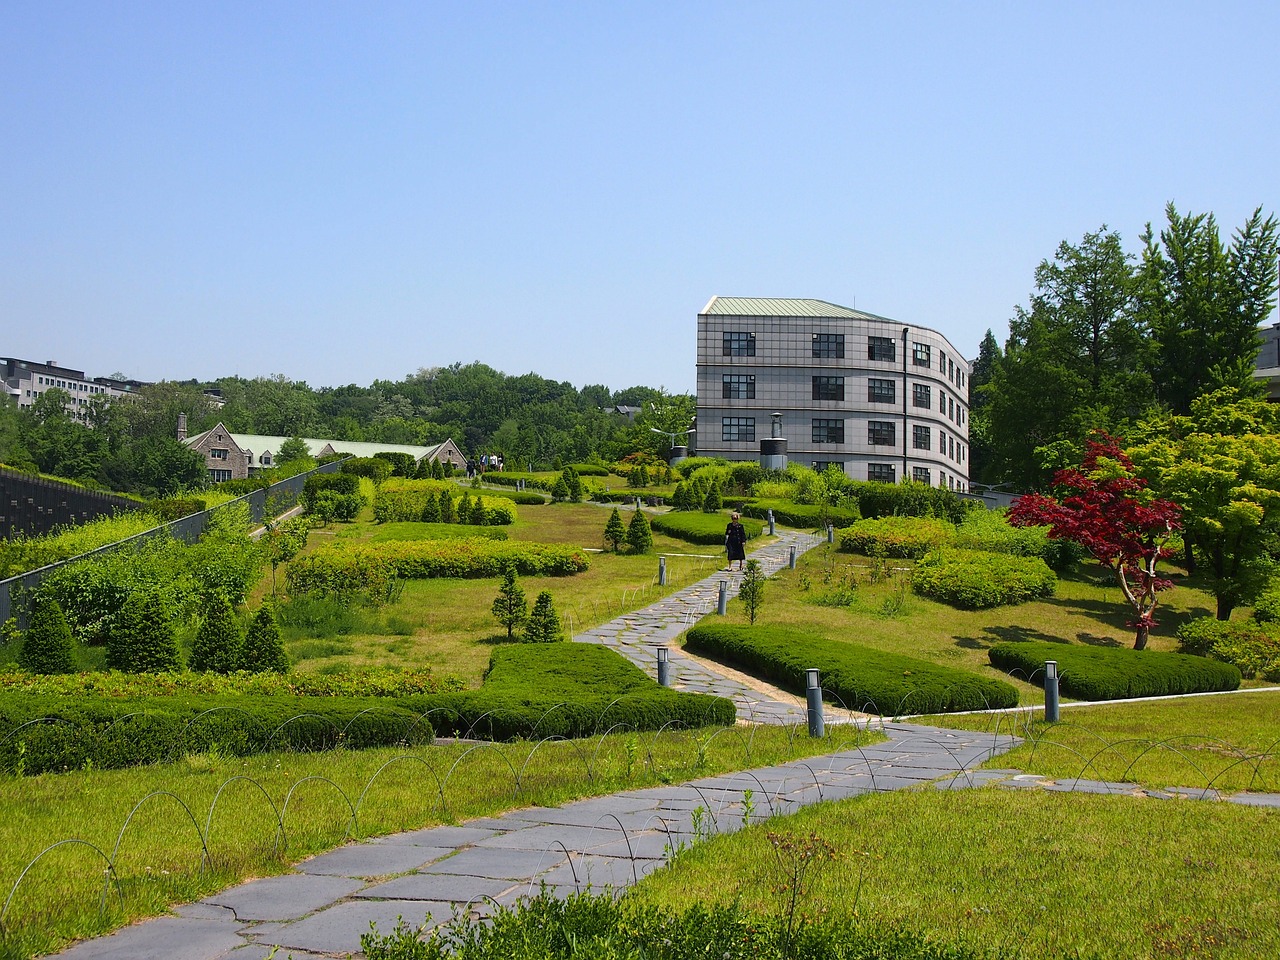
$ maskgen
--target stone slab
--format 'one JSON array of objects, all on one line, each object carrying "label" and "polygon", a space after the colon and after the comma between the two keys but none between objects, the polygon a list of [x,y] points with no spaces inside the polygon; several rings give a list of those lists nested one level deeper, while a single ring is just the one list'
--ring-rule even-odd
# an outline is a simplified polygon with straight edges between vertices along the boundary
[{"label": "stone slab", "polygon": [[487,897],[499,898],[521,883],[508,879],[492,879],[459,875],[414,873],[371,886],[361,891],[358,896],[362,898],[433,901],[438,902],[467,903]]},{"label": "stone slab", "polygon": [[[391,933],[400,918],[415,927],[422,925],[427,914],[431,915],[430,927],[445,922],[453,916],[453,904],[418,901],[383,900],[353,900],[340,904],[301,920],[255,927],[252,932],[256,943],[281,947],[284,951],[305,950],[323,954],[341,956],[360,951],[360,937],[370,931],[370,924],[375,922],[381,936]],[[187,960],[188,954],[175,952],[164,960],[180,957]]]},{"label": "stone slab", "polygon": [[515,881],[534,877],[564,862],[565,857],[562,851],[546,852],[514,850],[501,850],[472,847],[424,868],[421,873],[458,875],[496,879],[506,879]]},{"label": "stone slab", "polygon": [[343,876],[289,874],[248,882],[207,898],[202,902],[232,910],[236,918],[242,922],[257,921],[281,921],[301,918],[351,895],[364,885],[363,881]]},{"label": "stone slab", "polygon": [[451,848],[408,845],[361,843],[341,847],[298,864],[296,868],[300,873],[370,878],[402,873],[421,868],[429,863],[453,852]]},{"label": "stone slab", "polygon": [[57,955],[65,960],[171,960],[178,957],[188,960],[216,960],[244,943],[237,931],[239,926],[225,922],[177,917],[162,917],[131,926],[104,937],[80,943]]}]

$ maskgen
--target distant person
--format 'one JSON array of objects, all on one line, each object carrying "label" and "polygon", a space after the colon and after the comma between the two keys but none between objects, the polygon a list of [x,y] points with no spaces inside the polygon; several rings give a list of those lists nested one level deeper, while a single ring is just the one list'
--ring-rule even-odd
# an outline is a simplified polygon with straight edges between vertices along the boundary
[{"label": "distant person", "polygon": [[725,569],[733,569],[734,561],[738,563],[737,570],[742,571],[745,558],[745,544],[747,540],[747,535],[744,527],[741,523],[739,513],[733,512],[729,523],[726,528],[725,542],[729,566]]},{"label": "distant person", "polygon": [[476,473],[477,465],[474,458],[468,458],[466,465],[467,478],[470,479],[474,477]]}]

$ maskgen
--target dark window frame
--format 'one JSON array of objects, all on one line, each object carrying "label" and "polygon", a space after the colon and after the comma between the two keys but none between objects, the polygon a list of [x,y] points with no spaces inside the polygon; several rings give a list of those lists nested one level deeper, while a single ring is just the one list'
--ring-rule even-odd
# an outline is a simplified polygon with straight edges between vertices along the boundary
[{"label": "dark window frame", "polygon": [[837,359],[845,359],[845,335],[829,333],[812,333],[811,352],[812,358]]},{"label": "dark window frame", "polygon": [[874,446],[896,446],[896,421],[889,421],[868,420],[868,444]]},{"label": "dark window frame", "polygon": [[843,444],[845,440],[845,420],[841,418],[811,418],[811,442],[815,444]]},{"label": "dark window frame", "polygon": [[753,332],[741,331],[724,331],[722,337],[722,356],[745,356],[754,357],[756,353],[756,337]]},{"label": "dark window frame", "polygon": [[756,398],[755,375],[747,374],[723,374],[722,379],[722,399],[743,399],[752,400]]},{"label": "dark window frame", "polygon": [[867,397],[869,403],[896,403],[896,380],[880,378],[868,378],[868,392]]},{"label": "dark window frame", "polygon": [[890,337],[868,336],[868,360],[884,362],[896,362],[896,341]]},{"label": "dark window frame", "polygon": [[845,401],[845,380],[844,376],[822,375],[813,375],[812,380],[812,401]]}]

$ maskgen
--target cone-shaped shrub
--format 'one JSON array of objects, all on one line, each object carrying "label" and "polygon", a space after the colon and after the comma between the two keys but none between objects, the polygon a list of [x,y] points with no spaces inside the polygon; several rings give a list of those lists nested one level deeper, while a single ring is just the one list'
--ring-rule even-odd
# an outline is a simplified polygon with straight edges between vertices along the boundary
[{"label": "cone-shaped shrub", "polygon": [[486,520],[486,512],[483,497],[478,494],[471,507],[468,522],[472,525],[484,525]]},{"label": "cone-shaped shrub", "polygon": [[627,542],[636,553],[646,553],[653,547],[653,540],[651,528],[647,518],[641,509],[637,508],[633,515],[628,527],[627,536]]},{"label": "cone-shaped shrub", "polygon": [[560,621],[555,609],[550,592],[543,590],[537,597],[525,631],[525,641],[533,643],[547,643],[560,641],[564,639]]},{"label": "cone-shaped shrub", "polygon": [[513,637],[514,628],[524,623],[527,619],[527,601],[524,591],[518,584],[515,566],[508,566],[504,574],[503,582],[492,606],[492,613],[499,623],[506,627],[508,640]]},{"label": "cone-shaped shrub", "polygon": [[422,522],[436,523],[441,521],[440,510],[440,503],[435,492],[428,491],[422,511],[421,518]]},{"label": "cone-shaped shrub", "polygon": [[222,595],[214,595],[206,602],[204,615],[193,642],[190,665],[193,671],[228,674],[239,668],[243,651],[244,637],[240,624],[230,603]]},{"label": "cone-shaped shrub", "polygon": [[74,642],[70,628],[60,605],[56,600],[37,597],[32,614],[29,627],[25,634],[17,662],[23,670],[39,674],[62,674],[75,672],[74,654]]},{"label": "cone-shaped shrub", "polygon": [[607,542],[612,545],[615,553],[619,550],[620,545],[627,541],[627,529],[620,516],[619,510],[615,507],[611,514],[604,531],[604,537]]},{"label": "cone-shaped shrub", "polygon": [[279,673],[287,673],[290,666],[274,616],[269,608],[264,606],[254,615],[246,634],[239,668],[256,673],[274,672]]},{"label": "cone-shaped shrub", "polygon": [[181,669],[181,660],[169,616],[162,599],[156,594],[134,594],[121,608],[109,630],[107,646],[107,666],[130,673],[156,673]]}]

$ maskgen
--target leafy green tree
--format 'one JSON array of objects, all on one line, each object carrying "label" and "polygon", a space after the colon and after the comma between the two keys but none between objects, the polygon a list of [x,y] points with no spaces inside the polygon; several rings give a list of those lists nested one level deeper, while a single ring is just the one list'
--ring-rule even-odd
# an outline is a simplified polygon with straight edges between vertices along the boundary
[{"label": "leafy green tree", "polygon": [[455,507],[451,492],[447,490],[443,489],[439,492],[439,498],[440,522],[445,523],[454,523],[456,518]]},{"label": "leafy green tree", "polygon": [[577,503],[581,502],[583,498],[583,484],[577,472],[570,466],[564,466],[561,476],[566,485],[570,502]]},{"label": "leafy green tree", "polygon": [[287,463],[310,459],[310,450],[305,441],[300,436],[293,436],[281,443],[276,459],[282,463]]},{"label": "leafy green tree", "polygon": [[570,495],[570,489],[563,475],[556,478],[551,487],[551,497],[553,502],[563,502],[569,499]]},{"label": "leafy green tree", "polygon": [[268,606],[263,606],[253,617],[246,632],[240,664],[240,668],[255,673],[265,672],[288,673],[289,663],[274,616]]},{"label": "leafy green tree", "polygon": [[272,573],[272,595],[276,595],[276,574],[278,566],[293,559],[306,547],[310,528],[308,521],[300,516],[285,520],[268,521],[265,525],[265,534],[262,538]]},{"label": "leafy green tree", "polygon": [[55,599],[42,597],[38,592],[34,599],[31,617],[18,657],[18,666],[25,670],[37,674],[65,674],[75,672],[74,651],[74,642],[70,628],[61,607]]},{"label": "leafy green tree", "polygon": [[1224,246],[1213,214],[1181,215],[1171,202],[1166,208],[1166,226],[1157,235],[1149,223],[1142,237],[1144,247],[1139,275],[1138,297],[1142,319],[1158,345],[1154,373],[1159,398],[1177,414],[1187,414],[1195,397],[1221,386],[1232,386],[1247,392],[1253,388],[1252,370],[1260,345],[1257,329],[1271,311],[1277,287],[1278,223],[1274,216],[1263,217],[1260,206],[1234,235],[1230,246]]},{"label": "leafy green tree", "polygon": [[240,667],[244,644],[244,635],[239,621],[231,605],[226,598],[220,595],[215,595],[206,601],[204,614],[192,644],[190,667],[193,671],[229,674]]},{"label": "leafy green tree", "polygon": [[763,604],[766,579],[757,560],[748,560],[740,585],[738,596],[742,603],[749,619],[749,623],[753,625]]},{"label": "leafy green tree", "polygon": [[136,593],[127,600],[108,628],[106,660],[108,667],[131,673],[158,673],[181,669],[181,660],[169,613],[163,600],[156,593]]},{"label": "leafy green tree", "polygon": [[620,516],[619,510],[615,507],[612,511],[604,531],[604,539],[612,545],[615,553],[619,552],[620,544],[627,542],[628,532]]},{"label": "leafy green tree", "polygon": [[471,525],[484,525],[486,521],[486,511],[482,495],[477,495],[471,507],[468,520]]},{"label": "leafy green tree", "polygon": [[492,613],[502,626],[506,627],[508,640],[513,639],[514,629],[524,623],[528,618],[527,601],[524,591],[518,584],[515,566],[509,566],[504,573],[502,584],[492,606]]},{"label": "leafy green tree", "polygon": [[722,509],[723,503],[720,486],[718,483],[712,482],[709,486],[708,491],[702,502],[702,511],[706,513],[716,513]]},{"label": "leafy green tree", "polygon": [[1204,576],[1217,601],[1217,619],[1227,620],[1236,606],[1254,601],[1280,570],[1280,410],[1267,402],[1242,395],[1239,390],[1227,387],[1193,400],[1189,417],[1160,416],[1142,423],[1128,454],[1158,494],[1182,506],[1183,537],[1197,572]]},{"label": "leafy green tree", "polygon": [[464,491],[460,499],[457,509],[457,523],[466,523],[470,522],[472,507],[472,501],[469,493]]},{"label": "leafy green tree", "polygon": [[645,514],[637,507],[628,525],[627,536],[627,542],[635,553],[646,553],[653,548],[653,539],[651,527]]},{"label": "leafy green tree", "polygon": [[440,522],[440,501],[436,493],[429,490],[426,496],[421,517],[422,522],[433,523]]},{"label": "leafy green tree", "polygon": [[525,642],[542,643],[557,642],[564,639],[560,621],[554,607],[552,596],[549,591],[543,590],[537,597],[525,631]]}]

